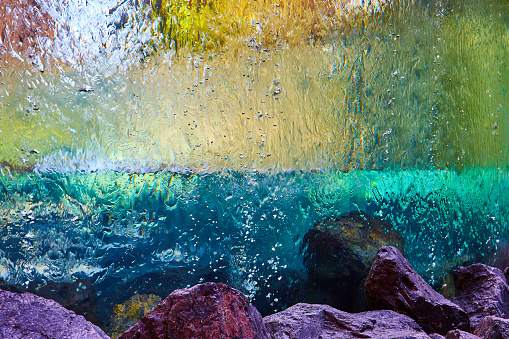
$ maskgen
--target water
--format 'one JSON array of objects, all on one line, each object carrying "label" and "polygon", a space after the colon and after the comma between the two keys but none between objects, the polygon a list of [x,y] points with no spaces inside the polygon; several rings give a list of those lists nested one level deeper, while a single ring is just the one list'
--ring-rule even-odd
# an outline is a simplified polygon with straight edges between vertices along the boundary
[{"label": "water", "polygon": [[[291,1],[222,3],[198,5],[194,2],[88,1],[47,1],[28,3],[18,11],[46,13],[52,20],[30,22],[38,33],[20,43],[7,38],[18,26],[2,13],[11,30],[3,30],[0,95],[0,274],[5,286],[36,290],[73,307],[105,328],[113,306],[137,293],[166,295],[173,290],[204,281],[224,281],[243,291],[265,315],[297,302],[291,292],[305,279],[301,243],[304,235],[318,220],[359,210],[389,221],[405,238],[405,255],[417,271],[438,290],[449,283],[446,276],[457,265],[479,262],[501,266],[508,251],[509,187],[508,163],[509,5],[504,1],[398,1],[368,4],[319,1],[298,4]],[[77,292],[55,292],[57,283]],[[86,85],[94,91],[78,91]]]}]

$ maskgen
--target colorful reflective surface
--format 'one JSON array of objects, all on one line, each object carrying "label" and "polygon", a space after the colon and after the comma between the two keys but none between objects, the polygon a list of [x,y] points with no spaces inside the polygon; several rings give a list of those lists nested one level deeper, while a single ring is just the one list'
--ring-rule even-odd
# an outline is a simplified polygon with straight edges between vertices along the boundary
[{"label": "colorful reflective surface", "polygon": [[0,137],[0,277],[8,284],[27,287],[37,282],[71,282],[87,278],[98,296],[124,284],[141,291],[150,274],[176,272],[174,289],[206,280],[226,281],[243,292],[269,312],[288,306],[271,289],[304,274],[300,244],[305,233],[320,219],[359,209],[391,222],[405,239],[406,256],[418,272],[438,289],[447,283],[444,276],[457,265],[479,261],[495,265],[508,248],[509,81],[509,6],[506,1],[398,1],[374,3],[329,1],[208,1],[82,1],[40,0],[15,7],[15,1],[4,1],[1,32]]}]

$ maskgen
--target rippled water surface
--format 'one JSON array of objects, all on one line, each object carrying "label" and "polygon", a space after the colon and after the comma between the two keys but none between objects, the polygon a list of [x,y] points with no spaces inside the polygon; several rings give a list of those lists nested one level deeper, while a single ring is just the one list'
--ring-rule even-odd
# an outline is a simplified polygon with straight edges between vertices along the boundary
[{"label": "rippled water surface", "polygon": [[5,285],[39,289],[54,283],[67,283],[89,292],[107,310],[136,293],[158,293],[164,298],[171,290],[207,280],[227,282],[246,293],[265,314],[281,309],[294,300],[284,294],[305,277],[301,247],[303,236],[318,220],[352,211],[362,211],[389,221],[405,240],[405,255],[420,274],[438,289],[448,284],[447,273],[460,264],[480,262],[501,266],[509,248],[509,119],[509,4],[505,1],[290,1],[185,1],[91,0],[87,1],[32,0],[20,5],[8,0],[0,12],[0,276]]}]

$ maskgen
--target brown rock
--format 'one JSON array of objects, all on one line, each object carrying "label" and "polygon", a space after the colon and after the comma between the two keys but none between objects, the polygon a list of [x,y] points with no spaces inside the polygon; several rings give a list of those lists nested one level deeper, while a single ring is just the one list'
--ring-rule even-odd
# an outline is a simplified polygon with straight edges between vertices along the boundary
[{"label": "brown rock", "polygon": [[203,283],[187,289],[176,290],[120,337],[124,339],[137,338],[179,339],[194,338],[226,338],[246,338],[269,339],[260,314],[249,302],[241,292],[221,283]]},{"label": "brown rock", "polygon": [[89,322],[82,316],[77,315],[73,312],[64,308],[54,301],[39,297],[29,293],[16,293],[0,290],[0,338],[19,339],[60,339],[64,338],[71,339],[104,339],[109,338],[101,329]]},{"label": "brown rock", "polygon": [[[303,258],[308,274],[308,278],[311,285],[317,288],[316,298],[307,298],[306,301],[312,303],[324,303],[351,312],[357,312],[365,310],[365,302],[363,290],[363,280],[367,277],[373,258],[380,247],[389,245],[398,247],[402,250],[404,243],[402,236],[386,221],[372,217],[365,213],[357,212],[352,212],[336,218],[325,220],[314,225],[312,229],[305,234],[303,241],[304,254]],[[307,290],[306,295],[313,295],[313,291]]]},{"label": "brown rock", "polygon": [[475,329],[474,333],[483,339],[505,339],[509,338],[509,320],[497,317],[491,316],[487,316],[480,321]]},{"label": "brown rock", "polygon": [[482,339],[476,335],[460,330],[456,329],[456,330],[449,331],[445,337],[447,339]]},{"label": "brown rock", "polygon": [[404,315],[387,310],[356,313],[349,313],[338,310],[327,305],[309,304],[299,303],[281,312],[268,316],[263,319],[268,331],[272,338],[299,339],[319,338],[324,339],[341,338],[345,339],[374,338],[382,339],[387,338],[403,338],[428,339],[429,337],[414,320]]},{"label": "brown rock", "polygon": [[469,322],[468,315],[457,305],[446,299],[430,287],[413,269],[409,263],[396,248],[388,246],[379,249],[365,283],[365,290],[369,309],[390,309],[411,317],[428,333],[438,333],[444,335],[451,330],[458,329],[469,330]]},{"label": "brown rock", "polygon": [[505,318],[509,317],[509,287],[501,270],[482,264],[475,264],[465,267],[460,267],[454,273],[454,278],[456,289],[456,295],[453,301],[464,309],[468,314],[470,318],[470,323],[473,329],[486,316],[490,315]]}]

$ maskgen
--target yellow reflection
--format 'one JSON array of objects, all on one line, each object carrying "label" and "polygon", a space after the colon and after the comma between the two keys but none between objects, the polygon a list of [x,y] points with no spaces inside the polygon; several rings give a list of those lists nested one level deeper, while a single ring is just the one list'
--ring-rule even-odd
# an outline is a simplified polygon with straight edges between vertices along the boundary
[{"label": "yellow reflection", "polygon": [[[155,171],[163,169],[204,172],[225,169],[310,169],[333,167],[343,170],[389,167],[446,168],[462,169],[466,166],[508,166],[507,139],[508,76],[507,60],[509,41],[503,24],[509,9],[500,4],[483,12],[472,6],[462,12],[438,13],[411,2],[398,2],[384,8],[384,13],[358,13],[358,20],[347,20],[351,27],[332,28],[321,38],[302,36],[292,42],[286,39],[269,42],[264,34],[269,28],[253,33],[253,26],[241,37],[233,33],[220,45],[197,52],[192,47],[156,52],[138,66],[110,77],[94,75],[68,68],[41,73],[35,68],[11,69],[0,90],[4,97],[0,102],[0,161],[2,168],[49,170],[92,170],[106,168],[138,172]],[[481,19],[494,13],[500,13],[484,28]],[[93,85],[93,92],[77,92],[84,85]]]}]

